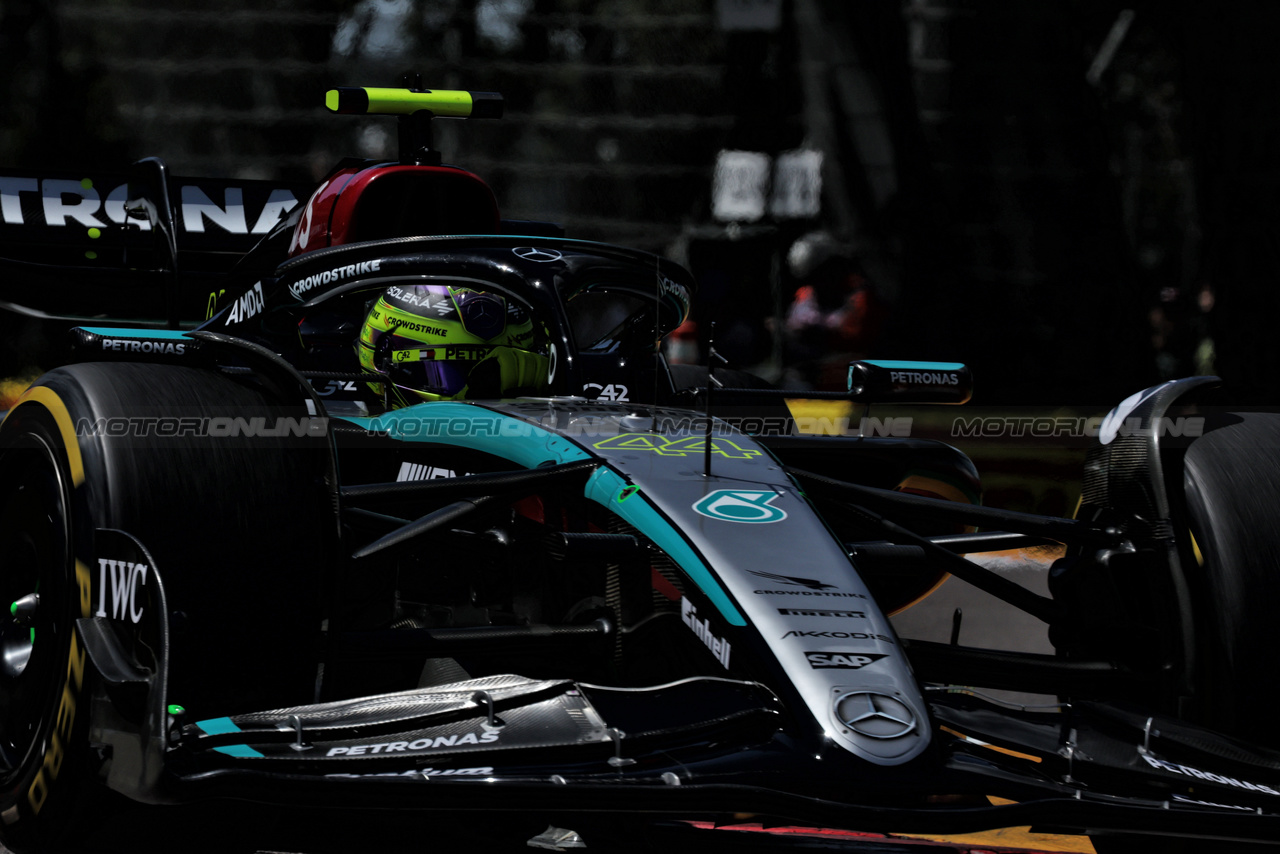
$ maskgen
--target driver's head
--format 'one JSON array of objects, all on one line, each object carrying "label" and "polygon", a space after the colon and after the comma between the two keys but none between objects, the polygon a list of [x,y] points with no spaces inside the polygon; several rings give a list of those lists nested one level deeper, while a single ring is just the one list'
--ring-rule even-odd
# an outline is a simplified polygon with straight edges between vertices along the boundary
[{"label": "driver's head", "polygon": [[497,293],[458,285],[408,284],[388,287],[367,314],[361,330],[358,348],[361,367],[388,375],[389,383],[369,384],[376,393],[383,395],[390,408],[431,400],[499,398],[541,393],[547,389],[550,364],[546,334],[524,305]]}]

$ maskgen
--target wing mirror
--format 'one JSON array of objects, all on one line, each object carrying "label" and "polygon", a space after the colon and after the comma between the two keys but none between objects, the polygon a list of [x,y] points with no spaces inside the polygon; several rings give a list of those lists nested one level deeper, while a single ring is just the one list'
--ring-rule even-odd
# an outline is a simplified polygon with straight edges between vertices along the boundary
[{"label": "wing mirror", "polygon": [[850,363],[848,369],[848,392],[856,401],[869,402],[964,404],[972,396],[972,375],[970,369],[962,363],[876,360],[858,360]]}]

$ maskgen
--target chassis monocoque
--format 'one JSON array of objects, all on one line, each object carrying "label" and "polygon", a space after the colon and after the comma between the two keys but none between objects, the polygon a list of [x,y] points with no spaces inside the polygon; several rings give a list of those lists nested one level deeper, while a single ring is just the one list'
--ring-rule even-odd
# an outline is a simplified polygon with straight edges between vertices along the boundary
[{"label": "chassis monocoque", "polygon": [[[1280,840],[1280,753],[1271,752],[1269,617],[1276,591],[1277,416],[1222,407],[1210,378],[1168,383],[1131,398],[1110,414],[1085,474],[1083,508],[1070,520],[980,507],[974,466],[954,448],[927,440],[796,435],[777,393],[737,372],[667,366],[654,342],[686,317],[694,285],[680,266],[644,253],[564,238],[539,223],[507,235],[474,175],[426,162],[419,146],[405,163],[345,165],[231,274],[215,314],[193,330],[87,325],[74,329],[71,364],[47,372],[0,424],[0,590],[11,606],[0,630],[0,816],[5,843],[16,849],[63,848],[88,831],[110,797],[162,805],[220,798],[314,807],[527,813],[592,837],[665,819],[754,815],[757,821],[879,831],[956,832],[1021,824],[1091,833],[1100,848],[1139,848],[1150,835]],[[480,284],[544,318],[554,349],[545,397],[381,407],[355,357],[354,340],[370,301],[390,287],[423,281]],[[1059,652],[1049,657],[899,638],[886,615],[919,599],[948,573],[1043,619]],[[968,373],[957,364],[866,362],[851,366],[849,400],[962,399]],[[1047,599],[969,561],[963,554],[1064,543]],[[154,236],[174,235],[163,179],[140,195]],[[1051,694],[1043,707],[1019,707],[984,697],[985,688]],[[1202,436],[1171,441],[1158,427],[1175,414],[1202,419]]]}]

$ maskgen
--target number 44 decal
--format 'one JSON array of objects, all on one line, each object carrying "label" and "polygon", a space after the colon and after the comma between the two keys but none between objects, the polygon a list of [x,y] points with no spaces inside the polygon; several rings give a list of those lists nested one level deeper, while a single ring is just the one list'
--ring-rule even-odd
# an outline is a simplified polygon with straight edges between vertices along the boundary
[{"label": "number 44 decal", "polygon": [[[693,454],[703,454],[706,450],[706,438],[702,436],[683,436],[673,438],[651,433],[636,433],[615,435],[596,443],[592,446],[599,450],[649,451],[666,456],[685,456]],[[731,440],[720,437],[713,437],[710,441],[710,452],[729,458],[745,459],[760,456],[762,451],[754,449],[744,449]]]}]

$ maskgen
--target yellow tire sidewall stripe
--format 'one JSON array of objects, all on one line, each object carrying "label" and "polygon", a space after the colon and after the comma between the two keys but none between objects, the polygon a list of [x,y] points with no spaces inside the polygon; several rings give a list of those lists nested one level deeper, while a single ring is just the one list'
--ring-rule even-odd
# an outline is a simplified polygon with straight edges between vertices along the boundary
[{"label": "yellow tire sidewall stripe", "polygon": [[53,390],[43,386],[35,386],[27,390],[18,400],[10,414],[28,402],[40,403],[53,418],[60,434],[67,457],[73,487],[79,487],[85,480],[84,468],[74,424],[66,406],[58,395]]}]

